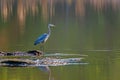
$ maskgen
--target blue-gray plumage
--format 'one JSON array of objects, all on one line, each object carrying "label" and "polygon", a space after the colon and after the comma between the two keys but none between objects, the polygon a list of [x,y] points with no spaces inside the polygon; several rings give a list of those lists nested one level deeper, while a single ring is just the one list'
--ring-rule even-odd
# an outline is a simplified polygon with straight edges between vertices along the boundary
[{"label": "blue-gray plumage", "polygon": [[46,41],[49,37],[51,33],[51,29],[49,29],[55,25],[51,24],[48,24],[48,33],[45,33],[40,36],[35,40],[34,45],[38,45],[37,44],[46,42]]}]

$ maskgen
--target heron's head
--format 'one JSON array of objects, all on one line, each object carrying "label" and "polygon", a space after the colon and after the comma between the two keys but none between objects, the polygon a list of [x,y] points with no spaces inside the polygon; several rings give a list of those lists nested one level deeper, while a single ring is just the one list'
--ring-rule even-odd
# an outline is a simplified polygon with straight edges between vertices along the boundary
[{"label": "heron's head", "polygon": [[48,27],[54,27],[56,26],[52,24],[48,24]]}]

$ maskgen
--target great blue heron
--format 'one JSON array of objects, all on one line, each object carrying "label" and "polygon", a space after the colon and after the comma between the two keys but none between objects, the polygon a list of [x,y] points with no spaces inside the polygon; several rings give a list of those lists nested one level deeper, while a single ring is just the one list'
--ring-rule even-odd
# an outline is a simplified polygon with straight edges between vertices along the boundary
[{"label": "great blue heron", "polygon": [[49,37],[51,33],[51,27],[55,27],[54,26],[53,24],[48,24],[48,33],[45,33],[40,36],[35,40],[34,45],[36,45],[40,43],[45,43],[46,41]]}]

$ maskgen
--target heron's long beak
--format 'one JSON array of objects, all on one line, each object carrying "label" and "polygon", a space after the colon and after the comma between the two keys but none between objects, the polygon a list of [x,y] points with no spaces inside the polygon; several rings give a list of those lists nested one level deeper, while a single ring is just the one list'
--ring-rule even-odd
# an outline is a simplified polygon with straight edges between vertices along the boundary
[{"label": "heron's long beak", "polygon": [[55,26],[53,23],[52,26]]},{"label": "heron's long beak", "polygon": [[55,27],[55,25],[51,25],[51,27]]}]

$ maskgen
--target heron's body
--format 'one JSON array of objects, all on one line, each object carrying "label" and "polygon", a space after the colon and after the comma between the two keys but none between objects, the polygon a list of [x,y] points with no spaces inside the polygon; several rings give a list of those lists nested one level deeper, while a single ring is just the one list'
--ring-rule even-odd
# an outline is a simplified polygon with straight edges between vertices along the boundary
[{"label": "heron's body", "polygon": [[51,33],[51,31],[50,27],[55,26],[53,24],[49,24],[48,27],[48,33],[45,33],[38,37],[34,43],[34,45],[40,44],[41,43],[45,43],[49,37]]},{"label": "heron's body", "polygon": [[34,45],[38,45],[37,44],[46,42],[46,40],[47,40],[49,36],[48,37],[47,33],[42,34],[39,38],[38,36],[38,38],[34,43]]}]

